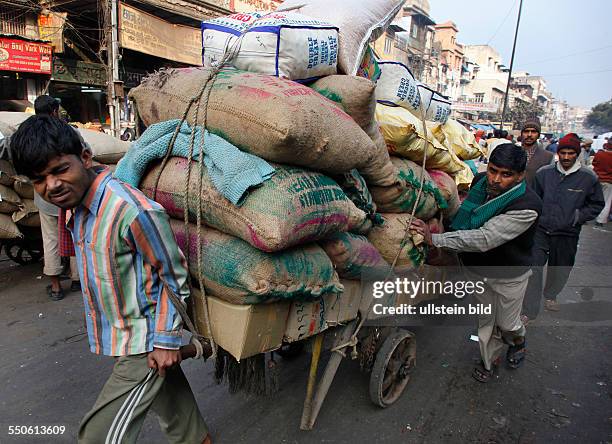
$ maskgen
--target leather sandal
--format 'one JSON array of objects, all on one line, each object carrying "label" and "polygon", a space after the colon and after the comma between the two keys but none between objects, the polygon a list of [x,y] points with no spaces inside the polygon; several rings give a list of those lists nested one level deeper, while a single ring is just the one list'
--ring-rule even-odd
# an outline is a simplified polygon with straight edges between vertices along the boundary
[{"label": "leather sandal", "polygon": [[59,291],[53,291],[52,287],[53,286],[49,285],[46,288],[47,294],[51,300],[56,301],[62,300],[65,296],[62,288],[61,287]]}]

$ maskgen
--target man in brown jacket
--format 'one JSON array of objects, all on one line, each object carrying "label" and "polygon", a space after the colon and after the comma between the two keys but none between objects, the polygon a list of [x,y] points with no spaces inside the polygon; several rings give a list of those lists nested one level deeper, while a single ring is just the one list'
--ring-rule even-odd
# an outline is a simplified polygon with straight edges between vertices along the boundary
[{"label": "man in brown jacket", "polygon": [[540,136],[541,128],[540,121],[536,118],[526,120],[521,130],[522,146],[527,153],[528,161],[525,178],[528,185],[532,188],[534,185],[535,175],[538,169],[554,162],[554,154],[543,149],[538,140]]}]

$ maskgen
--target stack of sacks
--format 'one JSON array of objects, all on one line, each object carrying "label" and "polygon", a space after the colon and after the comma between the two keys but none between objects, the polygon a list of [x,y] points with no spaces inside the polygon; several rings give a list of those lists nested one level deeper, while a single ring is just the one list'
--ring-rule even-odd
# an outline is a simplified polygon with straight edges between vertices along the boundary
[{"label": "stack of sacks", "polygon": [[18,226],[27,227],[40,227],[40,221],[38,210],[33,201],[34,195],[33,187],[30,181],[23,176],[16,175],[13,165],[8,160],[0,160],[0,239],[12,239],[24,237]]}]

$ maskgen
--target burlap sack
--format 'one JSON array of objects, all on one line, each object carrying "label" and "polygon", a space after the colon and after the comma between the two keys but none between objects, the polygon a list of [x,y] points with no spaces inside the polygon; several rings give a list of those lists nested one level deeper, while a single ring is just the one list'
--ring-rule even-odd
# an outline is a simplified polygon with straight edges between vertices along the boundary
[{"label": "burlap sack", "polygon": [[126,153],[130,146],[130,142],[126,142],[102,132],[81,128],[77,128],[83,139],[89,146],[92,150],[94,160],[104,164],[116,164]]},{"label": "burlap sack", "polygon": [[[454,252],[440,248],[432,247],[427,248],[427,254],[425,262],[426,264],[440,267],[455,266],[459,265],[457,254]],[[431,233],[441,234],[444,233],[443,219],[433,218],[427,222]]]},{"label": "burlap sack", "polygon": [[[202,227],[201,235],[203,250],[202,269],[205,287],[210,294],[235,304],[256,304],[288,299],[311,299],[329,292],[336,293],[341,292],[343,288],[330,260],[322,249],[315,244],[296,247],[278,253],[266,253],[254,248],[242,240],[208,227]],[[197,279],[198,273],[198,246],[197,225],[189,224],[188,230],[189,242],[189,270],[192,276]],[[183,222],[171,219],[171,225],[179,246],[187,257],[187,233]]]},{"label": "burlap sack", "polygon": [[352,279],[356,280],[370,278],[375,278],[384,279],[388,272],[390,266],[382,257],[378,250],[370,243],[366,237],[349,233],[338,233],[325,240],[319,242],[319,243],[331,260],[336,270],[341,278]]},{"label": "burlap sack", "polygon": [[10,215],[0,213],[0,239],[14,239],[23,237],[23,236],[16,224],[13,221]]},{"label": "burlap sack", "polygon": [[437,187],[435,183],[426,171],[421,167],[410,160],[392,157],[392,161],[399,172],[399,184],[389,187],[369,187],[374,201],[377,205],[378,211],[385,213],[411,213],[418,195],[418,191],[420,187],[421,174],[424,174],[423,190],[418,204],[416,208],[415,216],[421,219],[427,220],[435,215],[440,208],[446,207],[446,202]]},{"label": "burlap sack", "polygon": [[[335,181],[321,174],[294,167],[275,165],[276,173],[259,188],[253,189],[240,207],[233,205],[215,189],[205,168],[204,170],[202,195],[198,193],[198,166],[194,161],[190,181],[190,193],[189,212],[191,222],[196,220],[198,200],[202,201],[202,217],[206,224],[226,233],[241,238],[262,251],[278,251],[296,245],[318,240],[336,232],[349,231],[366,232],[371,224],[364,212],[354,205]],[[178,157],[170,159],[160,179],[155,200],[159,202],[171,216],[179,219],[183,219],[185,183],[188,168],[187,159]],[[143,179],[140,187],[147,196],[153,198],[156,179],[160,169],[158,165],[153,167]]]},{"label": "burlap sack", "polygon": [[[371,141],[354,120],[333,103],[311,89],[290,80],[225,68],[217,77],[212,88],[208,104],[207,129],[227,140],[241,149],[273,162],[301,166],[329,173],[342,173],[369,163],[375,150]],[[136,104],[141,119],[146,125],[182,117],[189,102],[201,89],[209,74],[208,70],[200,68],[162,70],[144,79],[140,86],[131,90],[129,96]],[[200,123],[204,112],[203,101],[199,108]]]},{"label": "burlap sack", "polygon": [[5,186],[12,187],[14,182],[14,177],[16,173],[12,164],[12,163],[7,160],[0,160],[0,184]]},{"label": "burlap sack", "polygon": [[436,133],[441,132],[440,125],[432,122],[427,123],[428,137],[428,143],[426,141],[422,126],[422,121],[407,110],[400,107],[391,107],[379,104],[376,109],[376,117],[389,151],[393,155],[406,158],[419,164],[423,163],[423,149],[427,150],[426,168],[431,169],[438,169],[454,175],[462,169],[461,161],[445,146],[435,137]]},{"label": "burlap sack", "polygon": [[39,211],[37,207],[32,199],[23,199],[20,205],[19,210],[13,213],[12,218],[13,222],[21,226],[30,227],[36,227],[40,226],[40,220]]},{"label": "burlap sack", "polygon": [[484,155],[473,134],[457,121],[449,118],[446,123],[440,127],[445,136],[447,144],[461,160],[467,160],[476,159],[483,155]]},{"label": "burlap sack", "polygon": [[409,215],[405,214],[383,214],[384,221],[383,225],[375,227],[368,233],[367,238],[376,248],[387,263],[392,264],[398,252],[401,251],[394,270],[398,273],[406,272],[414,269],[423,264],[425,257],[425,248],[422,242],[422,237],[413,235],[409,236],[405,243],[402,244],[408,224]]},{"label": "burlap sack", "polygon": [[15,211],[19,210],[19,206],[21,203],[21,199],[17,193],[12,189],[4,185],[0,185],[0,213],[9,214]]},{"label": "burlap sack", "polygon": [[32,184],[30,180],[25,176],[21,175],[16,175],[18,176],[14,176],[15,182],[14,180],[13,188],[18,195],[23,199],[34,199],[34,189]]},{"label": "burlap sack", "polygon": [[343,75],[333,75],[322,78],[309,86],[329,99],[340,104],[342,108],[366,133],[373,140],[375,149],[370,162],[359,169],[369,185],[388,186],[396,183],[397,172],[390,161],[386,144],[375,118],[376,105],[375,92],[376,84],[362,77]]},{"label": "burlap sack", "polygon": [[355,206],[365,212],[368,218],[375,224],[381,222],[380,217],[376,212],[377,208],[372,198],[372,196],[364,179],[358,171],[355,169],[342,175],[334,176],[334,178],[346,194],[349,199],[355,204]]},{"label": "burlap sack", "polygon": [[457,186],[454,179],[445,172],[437,170],[429,170],[428,172],[431,178],[435,183],[447,203],[447,207],[442,210],[442,214],[448,219],[455,215],[458,210],[461,203],[459,197]]}]

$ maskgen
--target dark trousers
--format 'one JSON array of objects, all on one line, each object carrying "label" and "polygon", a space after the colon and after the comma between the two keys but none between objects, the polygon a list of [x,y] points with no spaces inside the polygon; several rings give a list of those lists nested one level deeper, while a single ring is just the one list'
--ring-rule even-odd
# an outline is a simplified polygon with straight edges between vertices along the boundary
[{"label": "dark trousers", "polygon": [[[541,230],[537,230],[534,241],[533,260],[533,273],[530,278],[523,304],[523,313],[531,319],[536,318],[539,312],[542,300],[542,296],[546,299],[555,300],[566,284],[575,261],[578,243],[578,237],[570,236],[548,235]],[[543,272],[545,264],[548,264],[546,282],[543,282]]]}]

